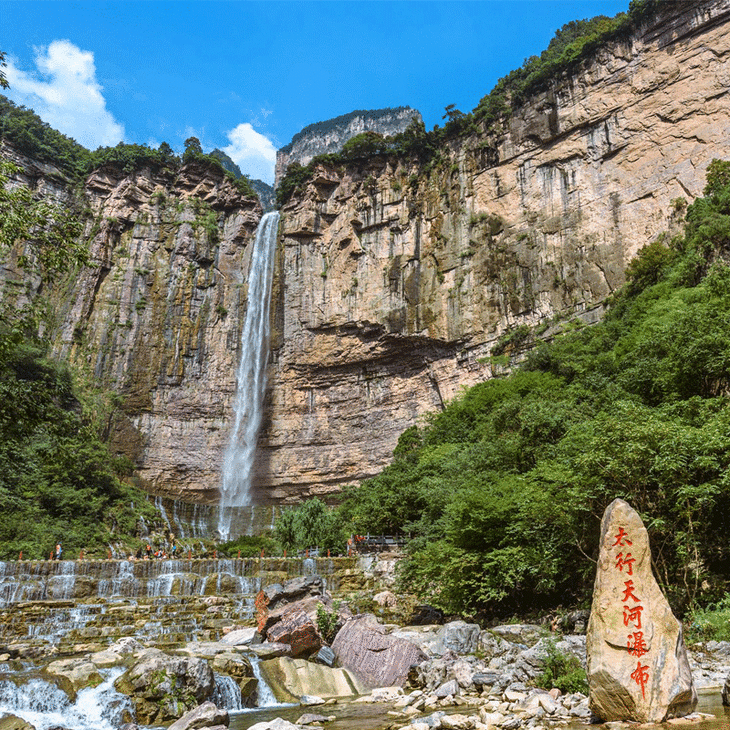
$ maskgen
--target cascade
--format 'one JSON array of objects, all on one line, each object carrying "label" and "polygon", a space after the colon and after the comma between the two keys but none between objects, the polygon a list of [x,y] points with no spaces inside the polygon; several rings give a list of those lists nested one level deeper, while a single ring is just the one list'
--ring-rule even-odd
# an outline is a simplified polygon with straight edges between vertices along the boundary
[{"label": "cascade", "polygon": [[257,229],[248,280],[248,302],[242,337],[241,356],[237,374],[237,387],[234,403],[234,422],[223,466],[218,528],[221,539],[229,540],[231,530],[232,508],[249,504],[251,500],[252,472],[266,386],[266,369],[268,361],[270,296],[276,238],[278,231],[279,213],[274,211],[264,215]]},{"label": "cascade", "polygon": [[231,711],[238,711],[243,709],[243,705],[240,687],[232,677],[215,673],[214,675],[215,685],[214,692],[211,700],[215,703],[217,707]]},{"label": "cascade", "polygon": [[259,658],[254,655],[251,659],[251,664],[254,676],[258,682],[256,693],[257,699],[257,707],[261,708],[277,706],[279,704],[271,688],[266,682],[261,673],[260,669]]},{"label": "cascade", "polygon": [[47,730],[54,727],[72,727],[78,730],[112,730],[122,724],[124,710],[131,710],[131,703],[127,697],[116,692],[113,686],[114,680],[124,672],[123,667],[110,670],[101,670],[106,680],[96,687],[83,689],[78,692],[75,702],[71,702],[66,693],[51,682],[35,677],[30,677],[22,681],[13,681],[0,673],[0,717],[4,714],[13,714],[29,722],[38,730]]}]

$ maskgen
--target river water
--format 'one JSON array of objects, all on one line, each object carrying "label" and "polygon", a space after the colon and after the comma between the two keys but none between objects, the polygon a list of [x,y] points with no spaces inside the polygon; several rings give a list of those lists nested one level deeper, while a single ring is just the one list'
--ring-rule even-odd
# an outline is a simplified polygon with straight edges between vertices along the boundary
[{"label": "river water", "polygon": [[[293,723],[304,713],[314,713],[326,716],[335,716],[335,720],[326,724],[327,730],[382,730],[388,727],[407,726],[411,722],[410,718],[403,717],[402,721],[388,714],[391,709],[390,704],[350,703],[343,702],[335,705],[316,706],[312,707],[293,706],[257,709],[231,714],[230,730],[246,730],[257,723],[281,717]],[[730,730],[730,708],[723,707],[719,687],[700,691],[697,711],[714,716],[701,722],[685,722],[675,719],[670,725],[673,730]],[[448,714],[457,713],[469,715],[478,715],[478,708],[465,706],[447,709]],[[558,726],[572,730],[584,730],[587,724],[575,721],[566,726]],[[634,724],[626,727],[639,727]]]}]

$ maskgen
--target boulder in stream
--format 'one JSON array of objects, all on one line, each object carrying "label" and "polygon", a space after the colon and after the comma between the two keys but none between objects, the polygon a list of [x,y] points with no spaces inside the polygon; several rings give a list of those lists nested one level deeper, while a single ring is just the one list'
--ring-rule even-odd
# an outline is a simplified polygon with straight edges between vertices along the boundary
[{"label": "boulder in stream", "polygon": [[214,675],[208,663],[202,658],[171,656],[156,649],[150,649],[141,653],[131,668],[115,682],[115,687],[118,691],[131,697],[134,704],[138,722],[145,725],[161,724],[179,718],[193,708],[210,698],[214,688]]},{"label": "boulder in stream", "polygon": [[259,667],[262,676],[279,702],[299,702],[303,696],[316,695],[324,698],[349,697],[365,693],[366,689],[353,674],[342,668],[332,668],[301,659],[293,659],[289,657],[280,657],[260,662]]},{"label": "boulder in stream", "polygon": [[220,709],[212,702],[206,702],[191,710],[171,725],[169,726],[168,730],[192,730],[220,728],[228,727],[229,723],[229,717],[228,712],[224,709]]},{"label": "boulder in stream", "polygon": [[0,717],[0,730],[35,730],[34,726],[21,718],[11,714]]},{"label": "boulder in stream", "polygon": [[324,642],[317,626],[316,619],[300,601],[288,607],[281,615],[278,621],[267,630],[267,640],[271,642],[289,644],[291,648],[292,657],[307,655],[317,652],[323,646]]},{"label": "boulder in stream", "polygon": [[369,688],[387,686],[404,685],[411,666],[427,659],[426,654],[417,646],[409,641],[386,634],[385,627],[378,623],[376,617],[370,614],[364,614],[348,620],[334,639],[332,646],[337,662],[357,676],[363,684]]},{"label": "boulder in stream", "polygon": [[78,691],[86,687],[94,687],[102,683],[103,679],[98,670],[96,665],[83,658],[67,658],[52,662],[44,668],[44,674],[51,676],[58,686],[67,693],[73,702]]},{"label": "boulder in stream", "polygon": [[681,624],[674,616],[652,573],[648,535],[640,517],[624,500],[616,499],[606,509],[601,524],[600,547],[592,606],[587,635],[587,671],[590,690],[590,707],[595,716],[605,721],[659,722],[692,713],[698,701],[688,661]]}]

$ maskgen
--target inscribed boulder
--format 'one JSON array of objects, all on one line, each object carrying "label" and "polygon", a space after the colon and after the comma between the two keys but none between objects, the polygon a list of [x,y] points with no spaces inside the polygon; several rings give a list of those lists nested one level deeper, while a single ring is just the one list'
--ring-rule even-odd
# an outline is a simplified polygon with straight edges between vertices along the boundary
[{"label": "inscribed boulder", "polygon": [[638,514],[624,500],[616,499],[607,507],[602,520],[598,564],[586,644],[590,705],[593,714],[605,721],[659,722],[691,713],[696,706],[697,698],[684,644],[681,624],[674,616],[652,573],[648,534]]}]

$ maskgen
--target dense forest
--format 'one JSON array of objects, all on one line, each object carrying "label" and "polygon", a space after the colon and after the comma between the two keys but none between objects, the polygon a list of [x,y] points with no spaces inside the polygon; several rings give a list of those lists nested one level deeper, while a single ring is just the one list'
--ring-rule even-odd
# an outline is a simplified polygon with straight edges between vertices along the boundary
[{"label": "dense forest", "polygon": [[[658,240],[644,248],[628,267],[626,287],[613,296],[606,319],[588,329],[575,324],[549,342],[538,342],[514,374],[475,385],[440,412],[402,433],[391,466],[358,488],[349,488],[334,511],[315,501],[285,512],[275,530],[282,544],[297,547],[318,544],[335,549],[350,534],[400,534],[408,537],[408,559],[402,564],[401,587],[449,613],[507,617],[529,607],[536,612],[589,603],[595,568],[599,525],[603,510],[615,497],[623,497],[639,511],[649,529],[656,575],[676,609],[685,613],[723,597],[730,573],[730,548],[725,537],[730,526],[724,507],[730,491],[730,162],[714,161],[708,169],[705,196],[688,206],[683,199],[674,200],[675,214],[685,216],[685,232],[671,240]],[[518,337],[524,347],[540,333],[536,331]]]}]

